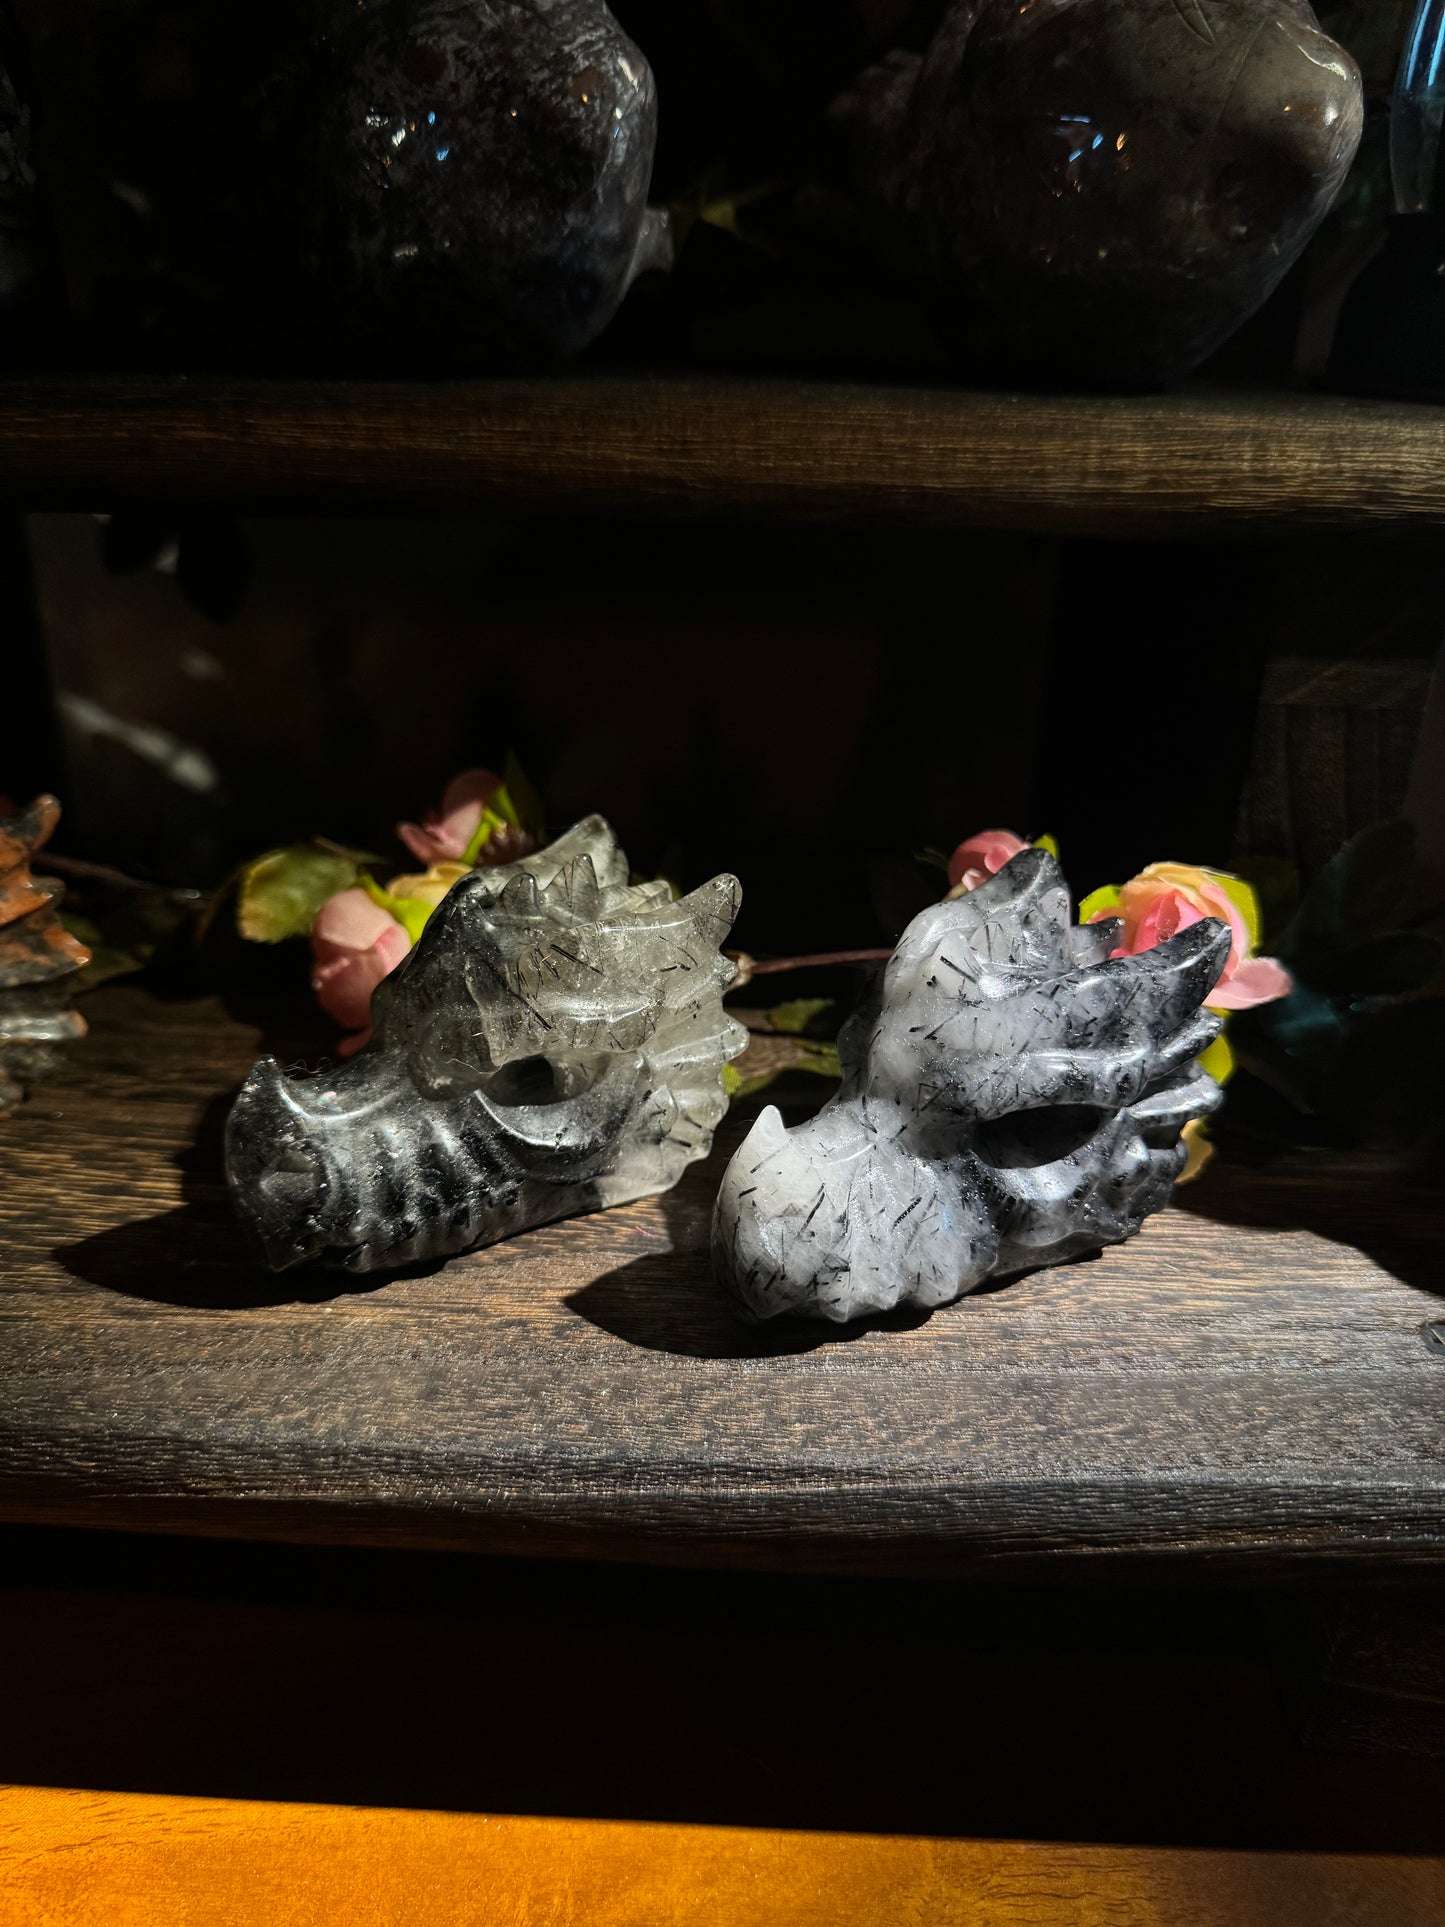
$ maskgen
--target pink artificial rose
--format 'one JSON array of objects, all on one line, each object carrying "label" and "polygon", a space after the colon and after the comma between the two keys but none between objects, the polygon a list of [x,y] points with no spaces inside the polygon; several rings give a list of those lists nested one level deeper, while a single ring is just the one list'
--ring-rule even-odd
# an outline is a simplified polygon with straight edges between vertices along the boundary
[{"label": "pink artificial rose", "polygon": [[964,894],[976,888],[999,871],[1013,858],[1031,846],[1015,834],[1004,829],[981,832],[957,847],[949,861],[948,876],[951,889],[957,894]]},{"label": "pink artificial rose", "polygon": [[400,839],[420,863],[429,868],[439,863],[462,861],[480,826],[486,806],[501,785],[501,778],[491,771],[476,768],[453,779],[446,790],[439,810],[428,814],[422,826],[404,822],[397,826]]},{"label": "pink artificial rose", "polygon": [[1120,916],[1125,925],[1115,956],[1136,955],[1157,945],[1207,917],[1226,923],[1231,931],[1231,950],[1217,987],[1204,1002],[1216,1010],[1243,1010],[1287,996],[1294,987],[1290,974],[1276,959],[1251,956],[1252,935],[1243,912],[1214,873],[1186,864],[1160,863],[1150,865],[1120,891],[1116,906],[1098,910],[1090,921]]},{"label": "pink artificial rose", "polygon": [[343,1040],[339,1047],[342,1057],[358,1052],[371,1037],[370,1008],[373,990],[404,958],[412,946],[408,932],[360,888],[351,888],[333,895],[322,907],[310,932],[314,959],[311,986],[323,1008],[344,1029],[354,1033]]}]

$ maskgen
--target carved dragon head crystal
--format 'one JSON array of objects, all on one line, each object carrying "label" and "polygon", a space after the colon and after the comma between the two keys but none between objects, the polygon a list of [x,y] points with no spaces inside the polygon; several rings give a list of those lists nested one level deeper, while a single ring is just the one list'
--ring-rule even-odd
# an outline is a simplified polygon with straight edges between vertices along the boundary
[{"label": "carved dragon head crystal", "polygon": [[714,1217],[714,1272],[744,1317],[761,1320],[785,1313],[841,1322],[900,1306],[939,1307],[992,1279],[1061,1262],[1128,1238],[1166,1202],[1185,1161],[1181,1128],[1218,1107],[1221,1089],[1194,1061],[1219,1032],[1220,1020],[1201,1008],[1225,965],[1231,936],[1223,924],[1203,920],[1146,954],[1110,960],[1121,925],[1113,921],[1073,927],[1068,891],[1054,858],[1031,848],[970,894],[926,911],[910,925],[881,980],[839,1038],[844,1079],[838,1095],[811,1121],[789,1132],[775,1107],[765,1111],[726,1170]]},{"label": "carved dragon head crystal", "polygon": [[746,1032],[723,1012],[722,997],[736,969],[718,950],[734,922],[741,892],[735,878],[722,876],[677,902],[664,882],[629,886],[629,864],[606,822],[593,816],[538,855],[467,875],[443,900],[415,949],[373,996],[373,1044],[343,1069],[307,1079],[288,1078],[270,1058],[259,1063],[236,1100],[227,1131],[227,1171],[236,1204],[274,1270],[321,1258],[360,1273],[441,1258],[557,1219],[663,1192],[706,1152],[727,1106],[722,1066],[746,1044]]}]

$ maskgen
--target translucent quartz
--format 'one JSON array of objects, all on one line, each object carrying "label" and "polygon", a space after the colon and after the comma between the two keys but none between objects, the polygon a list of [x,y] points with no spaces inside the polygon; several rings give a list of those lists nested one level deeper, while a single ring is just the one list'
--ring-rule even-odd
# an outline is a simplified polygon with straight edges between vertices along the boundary
[{"label": "translucent quartz", "polygon": [[713,1252],[716,1277],[747,1319],[796,1314],[839,1322],[900,1306],[937,1307],[999,1276],[1062,1262],[1126,1238],[1167,1201],[1185,1159],[1181,1128],[1218,1107],[1221,1089],[1194,1061],[1219,1032],[1220,1020],[1200,1009],[1228,958],[1230,932],[1206,919],[1140,956],[1111,960],[1118,922],[1071,926],[1068,890],[1052,856],[1032,848],[971,894],[928,910],[911,923],[870,1000],[852,1017],[839,1042],[845,1077],[838,1095],[811,1121],[789,1132],[773,1107],[764,1112],[726,1171],[715,1211]]},{"label": "translucent quartz", "polygon": [[951,0],[926,56],[901,56],[864,74],[836,111],[851,138],[859,211],[845,231],[849,249],[868,243],[898,273],[931,292],[938,317],[965,366],[989,377],[1134,386],[1177,377],[1198,364],[1266,299],[1304,247],[1344,182],[1363,129],[1363,90],[1357,65],[1298,0]]},{"label": "translucent quartz", "polygon": [[227,1130],[227,1171],[238,1210],[274,1270],[319,1258],[362,1272],[441,1258],[553,1220],[665,1191],[708,1150],[727,1105],[722,1067],[746,1045],[746,1031],[725,1015],[721,999],[736,969],[720,952],[741,900],[737,881],[724,875],[676,903],[666,882],[629,886],[629,864],[606,822],[593,816],[544,851],[515,864],[476,871],[457,884],[434,913],[417,947],[373,995],[374,1042],[348,1066],[310,1079],[288,1077],[269,1059],[258,1064],[238,1097]]},{"label": "translucent quartz", "polygon": [[315,60],[294,113],[310,128],[300,198],[313,219],[314,265],[345,323],[424,362],[466,360],[501,366],[545,364],[581,350],[606,328],[636,274],[672,262],[667,214],[646,206],[657,135],[657,92],[647,60],[599,0],[319,0]]}]

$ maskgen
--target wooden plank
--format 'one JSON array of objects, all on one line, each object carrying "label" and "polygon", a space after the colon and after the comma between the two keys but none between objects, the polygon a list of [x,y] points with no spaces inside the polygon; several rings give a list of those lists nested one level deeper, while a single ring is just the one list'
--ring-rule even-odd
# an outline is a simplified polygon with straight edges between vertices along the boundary
[{"label": "wooden plank", "polygon": [[1445,1549],[1445,1354],[1421,1330],[1439,1316],[1440,1197],[1305,1163],[1267,1178],[1227,1169],[1128,1246],[1076,1267],[1044,1272],[932,1315],[849,1332],[738,1327],[715,1294],[706,1265],[709,1211],[725,1148],[669,1198],[537,1232],[429,1273],[378,1285],[320,1272],[268,1278],[237,1247],[216,1164],[225,1099],[256,1053],[257,1035],[208,1003],[161,1006],[139,989],[113,988],[90,1001],[92,1035],[0,1136],[0,1518],[284,1538],[893,1573],[1111,1568],[1126,1559],[1277,1570],[1328,1557],[1390,1569],[1439,1560]]},{"label": "wooden plank", "polygon": [[1095,535],[1392,529],[1435,536],[1445,521],[1445,414],[1438,408],[1298,394],[1194,392],[1146,397],[1075,397],[724,378],[573,374],[547,380],[431,383],[64,377],[0,381],[0,495],[26,508],[104,509],[137,498],[298,509],[471,506],[507,512],[554,509],[935,524]]},{"label": "wooden plank", "polygon": [[1090,1846],[771,1831],[261,1803],[12,1787],[0,1789],[0,1927],[150,1926],[159,1919],[199,1927],[324,1927],[467,1922],[479,1927],[628,1927],[740,1922],[808,1927],[886,1927],[914,1919],[939,1927],[1362,1927],[1434,1927],[1445,1909],[1445,1860]]}]

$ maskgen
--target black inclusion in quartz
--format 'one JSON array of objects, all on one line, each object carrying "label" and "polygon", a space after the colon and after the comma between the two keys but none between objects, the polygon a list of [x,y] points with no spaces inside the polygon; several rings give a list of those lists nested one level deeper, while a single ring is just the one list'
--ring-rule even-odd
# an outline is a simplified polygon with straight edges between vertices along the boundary
[{"label": "black inclusion in quartz", "polygon": [[787,1314],[839,1322],[903,1307],[924,1311],[1021,1271],[1069,1261],[1130,1237],[1168,1201],[1186,1159],[1182,1131],[1217,1108],[1221,1090],[1196,1061],[1221,1028],[1219,1018],[1201,1009],[1229,955],[1229,930],[1204,920],[1142,955],[1113,958],[1118,923],[1072,924],[1067,886],[1052,855],[1031,848],[971,893],[923,912],[906,930],[882,981],[840,1035],[841,1090],[811,1121],[787,1131],[776,1108],[765,1110],[725,1172],[713,1221],[716,1277],[744,1319],[759,1320]]},{"label": "black inclusion in quartz", "polygon": [[602,818],[588,818],[547,849],[509,865],[473,870],[448,892],[415,948],[372,998],[373,1042],[349,1064],[311,1079],[288,1076],[269,1058],[252,1071],[227,1121],[226,1169],[239,1216],[265,1263],[278,1270],[314,1260],[366,1273],[431,1262],[540,1224],[666,1191],[706,1152],[728,1105],[723,1066],[745,1046],[748,1034],[722,1008],[737,967],[719,950],[738,911],[738,883],[723,875],[677,902],[665,882],[632,885],[629,862]]}]

